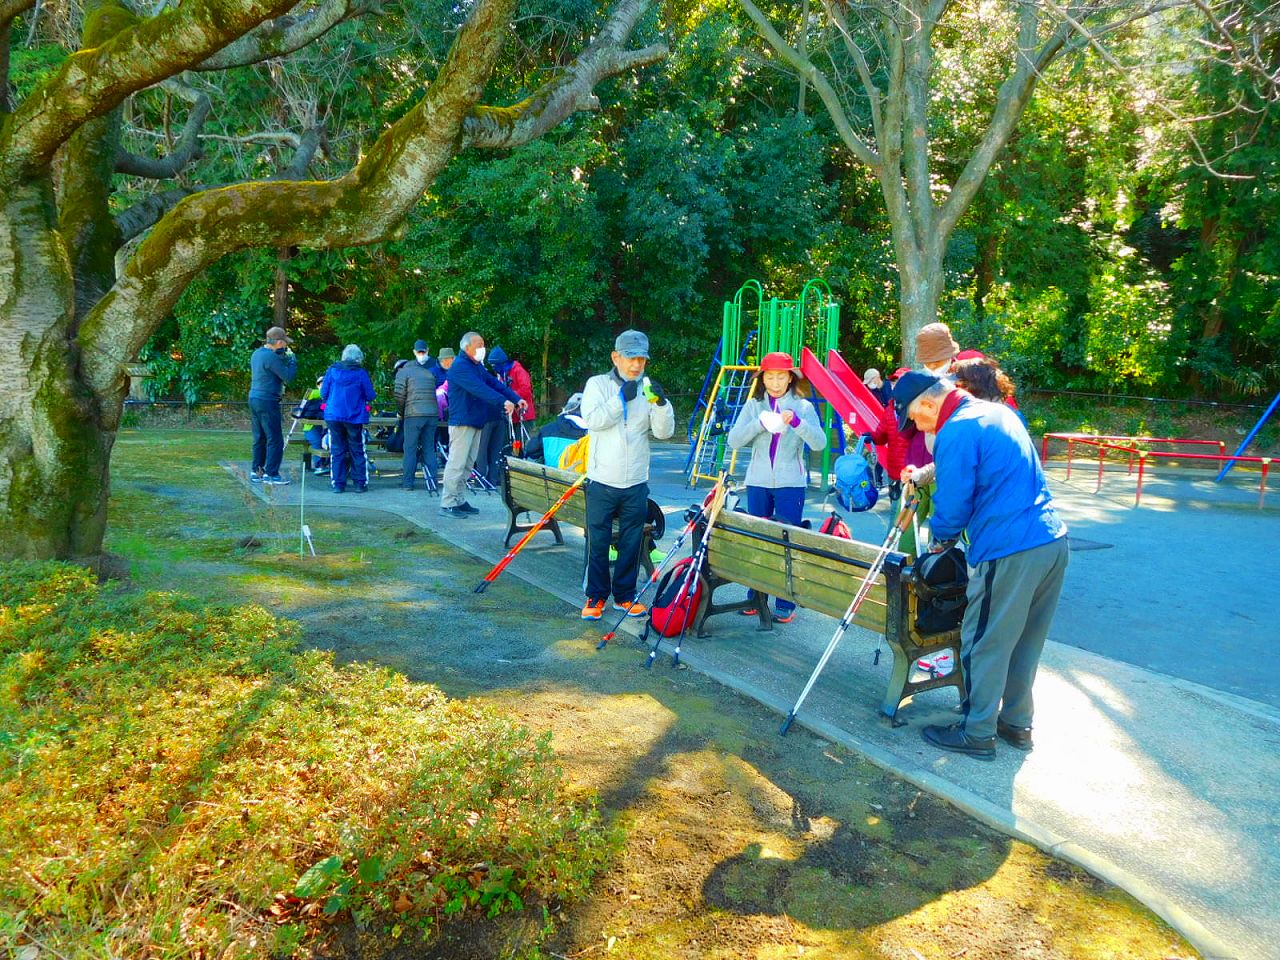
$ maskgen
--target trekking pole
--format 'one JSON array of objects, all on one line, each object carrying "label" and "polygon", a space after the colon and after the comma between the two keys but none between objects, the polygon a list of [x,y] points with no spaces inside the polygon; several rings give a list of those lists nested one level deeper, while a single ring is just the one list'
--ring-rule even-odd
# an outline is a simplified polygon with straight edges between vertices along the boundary
[{"label": "trekking pole", "polygon": [[[702,560],[706,553],[713,526],[723,504],[727,490],[727,472],[722,472],[712,492],[714,495],[710,507],[706,512],[706,527],[675,597],[674,606],[679,609],[680,604],[688,599],[697,582],[696,577],[700,575]],[[648,655],[645,665],[646,669],[650,668],[655,660],[663,638],[660,630],[656,630],[655,642]],[[681,631],[682,638],[688,619],[687,615]],[[680,640],[677,639],[677,659]]]},{"label": "trekking pole", "polygon": [[[689,590],[695,590],[709,551],[710,532],[728,498],[728,471],[723,471],[720,480],[722,492],[718,501],[713,501],[707,517],[707,530],[700,556],[690,564],[694,569],[690,584]],[[685,617],[681,625],[681,630],[676,639],[676,644],[672,656],[672,667],[679,666],[683,638],[693,617]],[[697,611],[693,609],[692,613],[696,616]]]},{"label": "trekking pole", "polygon": [[503,571],[520,551],[532,538],[554,515],[582,485],[588,479],[584,473],[571,485],[508,553],[505,557],[497,563],[474,589],[474,593],[483,593],[487,588]]},{"label": "trekking pole", "polygon": [[782,724],[779,733],[785,736],[798,712],[852,621],[853,617],[870,592],[890,552],[894,550],[915,513],[919,501],[914,484],[907,484],[904,507],[872,561],[851,602],[844,614],[832,638],[795,704]]},{"label": "trekking pole", "polygon": [[[657,583],[669,562],[677,556],[686,539],[700,518],[705,515],[708,497],[690,518],[658,567],[657,566],[632,602],[638,601],[653,585]],[[603,635],[597,646],[596,650],[602,650],[610,640],[614,639],[617,631],[628,615],[625,610],[610,631]]]}]

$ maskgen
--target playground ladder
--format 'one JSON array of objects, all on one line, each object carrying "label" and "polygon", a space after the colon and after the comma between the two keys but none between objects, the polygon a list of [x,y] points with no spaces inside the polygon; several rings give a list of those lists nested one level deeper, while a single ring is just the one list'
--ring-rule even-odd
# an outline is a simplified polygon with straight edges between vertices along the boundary
[{"label": "playground ladder", "polygon": [[[695,487],[700,479],[715,481],[722,471],[727,447],[725,434],[735,421],[747,399],[758,365],[735,364],[721,367],[716,376],[705,406],[702,422],[686,468],[687,480],[686,486]],[[730,457],[728,469],[732,476],[737,458],[735,450]]]}]

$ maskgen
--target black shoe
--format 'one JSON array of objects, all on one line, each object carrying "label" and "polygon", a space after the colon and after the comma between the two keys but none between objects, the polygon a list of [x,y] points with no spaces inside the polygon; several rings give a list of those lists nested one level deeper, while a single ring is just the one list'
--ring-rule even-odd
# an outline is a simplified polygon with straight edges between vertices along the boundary
[{"label": "black shoe", "polygon": [[415,490],[415,487],[411,485],[402,485],[400,489],[406,492],[411,492]]},{"label": "black shoe", "polygon": [[450,507],[441,507],[440,513],[455,518],[468,518],[469,514],[459,506],[454,506]]},{"label": "black shoe", "polygon": [[966,734],[962,722],[946,726],[931,725],[922,728],[922,736],[928,743],[941,749],[964,754],[985,760],[992,760],[995,755],[995,738],[973,738]]},{"label": "black shoe", "polygon": [[1014,727],[998,720],[996,732],[998,737],[1011,746],[1022,751],[1029,751],[1033,749],[1033,744],[1031,728]]},{"label": "black shoe", "polygon": [[456,508],[469,515],[476,515],[480,513],[480,511],[468,502],[464,501],[457,506]]},{"label": "black shoe", "polygon": [[333,493],[341,494],[345,492],[345,486],[332,485]]},{"label": "black shoe", "polygon": [[368,489],[367,485],[363,484],[357,484],[355,487],[355,492],[360,493],[367,493]]}]

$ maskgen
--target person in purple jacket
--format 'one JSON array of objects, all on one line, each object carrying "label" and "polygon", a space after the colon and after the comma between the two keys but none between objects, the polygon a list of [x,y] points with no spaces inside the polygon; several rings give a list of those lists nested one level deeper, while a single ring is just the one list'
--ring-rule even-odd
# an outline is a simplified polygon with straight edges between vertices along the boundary
[{"label": "person in purple jacket", "polygon": [[964,679],[963,720],[948,726],[927,726],[921,731],[925,740],[938,748],[986,759],[994,757],[996,737],[1020,750],[1032,749],[1032,688],[1042,650],[1059,600],[1068,561],[1067,527],[1057,515],[1035,447],[1016,413],[1003,404],[979,400],[934,373],[914,371],[903,376],[893,390],[901,430],[910,418],[919,430],[935,435],[933,454],[938,478],[931,521],[932,551],[947,549],[966,531],[969,539],[967,604],[961,628],[961,661]]},{"label": "person in purple jacket", "polygon": [[321,384],[324,418],[331,440],[331,480],[334,491],[340,493],[345,491],[350,455],[350,474],[357,492],[366,492],[369,479],[368,461],[365,450],[365,426],[369,421],[369,406],[376,396],[370,376],[362,365],[364,357],[358,345],[350,344],[343,348],[340,362],[331,366],[325,374]]}]

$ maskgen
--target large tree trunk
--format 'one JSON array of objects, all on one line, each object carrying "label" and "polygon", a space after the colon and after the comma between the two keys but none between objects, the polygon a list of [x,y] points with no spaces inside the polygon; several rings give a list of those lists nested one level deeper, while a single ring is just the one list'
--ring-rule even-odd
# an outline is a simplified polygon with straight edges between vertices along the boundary
[{"label": "large tree trunk", "polygon": [[78,380],[78,356],[70,335],[75,323],[75,288],[68,251],[56,226],[52,183],[46,178],[11,189],[0,206],[0,288],[6,295],[0,306],[0,353],[13,363],[0,382],[0,527],[4,556],[34,558],[94,556],[100,553],[105,529],[109,455],[115,433],[100,431],[97,402]]}]

